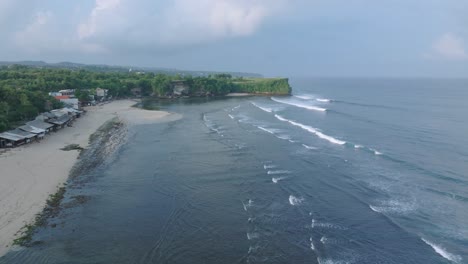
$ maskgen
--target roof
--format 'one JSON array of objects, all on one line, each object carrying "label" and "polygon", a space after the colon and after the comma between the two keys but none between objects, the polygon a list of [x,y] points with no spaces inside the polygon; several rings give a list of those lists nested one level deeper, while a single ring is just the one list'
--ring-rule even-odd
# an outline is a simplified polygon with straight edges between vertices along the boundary
[{"label": "roof", "polygon": [[25,139],[25,137],[15,134],[14,134],[7,132],[2,132],[4,133],[0,133],[0,138],[2,138],[12,141],[16,141],[14,142],[19,141]]},{"label": "roof", "polygon": [[35,134],[40,134],[45,132],[45,130],[40,128],[28,125],[22,125],[24,126],[20,126],[19,129],[20,129],[27,132]]},{"label": "roof", "polygon": [[51,123],[57,125],[62,125],[66,123],[66,122],[70,120],[70,117],[67,115],[63,115],[63,116],[47,120],[48,123]]},{"label": "roof", "polygon": [[59,96],[54,96],[56,100],[57,98],[57,100],[64,99],[70,99],[70,96],[66,95],[61,95]]},{"label": "roof", "polygon": [[53,127],[53,124],[47,123],[40,120],[34,120],[26,123],[28,124],[26,125],[30,125],[29,126],[45,130],[50,128]]},{"label": "roof", "polygon": [[73,108],[63,108],[70,112],[79,113],[83,113],[83,111],[77,110]]},{"label": "roof", "polygon": [[25,138],[32,138],[36,136],[36,134],[31,133],[21,130],[17,128],[15,129],[10,131],[6,131],[9,133],[14,134],[21,136]]}]

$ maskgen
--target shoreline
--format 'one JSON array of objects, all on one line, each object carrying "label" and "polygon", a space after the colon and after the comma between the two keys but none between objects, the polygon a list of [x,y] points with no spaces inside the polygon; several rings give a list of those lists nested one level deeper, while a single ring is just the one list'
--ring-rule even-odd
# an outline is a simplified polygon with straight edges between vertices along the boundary
[{"label": "shoreline", "polygon": [[167,112],[146,110],[133,107],[137,101],[131,100],[120,100],[102,105],[87,107],[87,114],[76,120],[73,127],[67,127],[48,136],[40,142],[14,148],[0,155],[0,167],[2,171],[0,178],[0,257],[7,253],[12,246],[13,240],[21,235],[20,231],[27,225],[33,223],[36,216],[44,210],[49,197],[54,194],[68,181],[81,152],[76,150],[66,151],[60,149],[71,144],[77,144],[83,148],[89,148],[90,138],[105,123],[117,118],[126,125],[150,124],[168,119],[173,120],[180,119],[180,115]]}]

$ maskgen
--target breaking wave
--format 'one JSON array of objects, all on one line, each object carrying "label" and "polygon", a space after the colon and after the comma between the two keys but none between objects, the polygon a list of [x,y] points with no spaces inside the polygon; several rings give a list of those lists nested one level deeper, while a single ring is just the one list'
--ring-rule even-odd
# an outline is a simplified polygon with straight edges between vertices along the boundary
[{"label": "breaking wave", "polygon": [[263,166],[265,170],[270,169],[276,168],[278,166],[271,164],[266,164]]},{"label": "breaking wave", "polygon": [[339,140],[335,138],[322,133],[317,129],[300,123],[294,122],[296,121],[289,120],[279,115],[275,114],[275,117],[279,120],[285,122],[287,122],[293,125],[301,128],[317,136],[334,144],[342,145],[346,144],[346,141]]},{"label": "breaking wave", "polygon": [[273,171],[268,171],[267,174],[270,175],[286,174],[290,174],[292,172],[285,170],[277,170]]},{"label": "breaking wave", "polygon": [[271,113],[273,112],[273,109],[265,107],[260,106],[257,104],[253,102],[251,102],[252,105],[266,112]]},{"label": "breaking wave", "polygon": [[448,252],[447,250],[442,247],[431,242],[423,238],[420,239],[428,245],[432,247],[435,252],[444,258],[450,261],[457,263],[461,263],[462,259],[462,257]]},{"label": "breaking wave", "polygon": [[271,99],[274,101],[285,104],[295,106],[301,108],[307,109],[309,110],[323,112],[327,111],[327,109],[315,106],[305,104],[300,102],[294,101],[283,100],[272,97]]},{"label": "breaking wave", "polygon": [[346,230],[347,228],[337,225],[330,223],[320,222],[316,221],[318,220],[312,219],[311,228],[316,228],[331,229],[342,230]]},{"label": "breaking wave", "polygon": [[317,148],[312,146],[309,146],[305,144],[303,144],[301,145],[307,149],[312,150],[317,150]]},{"label": "breaking wave", "polygon": [[286,179],[288,177],[275,177],[277,178],[273,177],[272,180],[272,182],[276,184],[277,183],[282,180]]},{"label": "breaking wave", "polygon": [[395,200],[391,200],[389,201],[385,201],[381,203],[378,205],[369,205],[370,209],[378,213],[384,213],[403,214],[412,211],[415,209],[415,205],[412,203],[403,202]]},{"label": "breaking wave", "polygon": [[289,198],[289,202],[292,206],[296,206],[301,204],[304,200],[303,198],[299,198],[292,195],[290,195]]}]

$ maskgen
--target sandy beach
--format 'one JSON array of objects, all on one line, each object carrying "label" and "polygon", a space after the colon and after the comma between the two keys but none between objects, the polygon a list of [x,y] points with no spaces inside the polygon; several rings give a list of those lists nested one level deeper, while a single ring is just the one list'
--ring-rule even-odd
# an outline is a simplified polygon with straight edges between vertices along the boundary
[{"label": "sandy beach", "polygon": [[71,151],[64,151],[59,149],[70,144],[78,144],[83,147],[88,146],[89,137],[106,121],[116,117],[128,125],[143,124],[157,122],[164,119],[177,119],[179,115],[161,111],[150,111],[130,107],[137,102],[130,100],[121,100],[98,106],[87,107],[87,114],[76,120],[72,127],[68,127],[47,136],[40,142],[31,144],[6,151],[0,155],[0,256],[4,255],[10,247],[15,236],[24,225],[32,222],[36,214],[42,210],[49,195],[55,193],[58,187],[62,186],[67,179],[70,171],[77,159],[79,152],[75,150]]}]

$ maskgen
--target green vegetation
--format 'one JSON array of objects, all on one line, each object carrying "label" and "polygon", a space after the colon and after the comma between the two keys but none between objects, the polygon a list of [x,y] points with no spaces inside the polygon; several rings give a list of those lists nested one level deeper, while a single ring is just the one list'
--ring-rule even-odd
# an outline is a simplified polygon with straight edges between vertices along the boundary
[{"label": "green vegetation", "polygon": [[174,90],[178,86],[181,90],[180,95],[193,97],[200,96],[221,96],[232,92],[262,94],[290,94],[291,90],[287,79],[252,78],[234,77],[230,74],[219,74],[195,77],[187,75],[175,75],[138,72],[112,72],[92,71],[80,69],[67,69],[32,67],[17,65],[0,67],[0,132],[9,129],[22,122],[32,119],[39,113],[62,107],[61,103],[47,94],[51,92],[55,92],[65,89],[75,89],[75,96],[82,101],[89,101],[89,96],[94,94],[96,88],[108,89],[108,97],[117,98],[135,96],[151,96],[169,98],[174,96]]},{"label": "green vegetation", "polygon": [[36,215],[34,222],[30,224],[25,225],[20,231],[20,236],[13,241],[13,245],[26,246],[32,246],[31,242],[34,234],[37,228],[43,226],[47,225],[47,219],[57,215],[60,209],[60,204],[64,197],[66,191],[66,187],[60,187],[55,194],[51,194],[46,202],[46,205],[44,209],[40,214]]},{"label": "green vegetation", "polygon": [[288,82],[288,79],[284,78],[247,78],[245,79],[237,80],[233,82],[233,83],[236,88],[236,92],[244,93],[263,94],[274,94],[287,95],[291,94],[291,88]]}]

